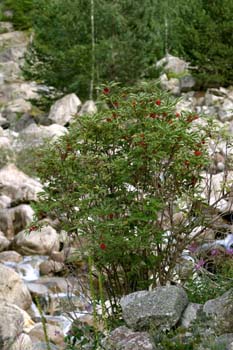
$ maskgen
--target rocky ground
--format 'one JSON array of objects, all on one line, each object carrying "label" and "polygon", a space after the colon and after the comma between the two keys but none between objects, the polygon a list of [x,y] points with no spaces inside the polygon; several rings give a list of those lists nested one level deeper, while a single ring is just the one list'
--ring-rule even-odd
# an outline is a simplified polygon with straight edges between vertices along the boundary
[{"label": "rocky ground", "polygon": [[[32,203],[38,200],[38,193],[42,191],[42,185],[39,180],[27,175],[23,170],[29,162],[32,166],[35,159],[28,157],[31,149],[41,145],[48,139],[56,138],[68,132],[66,126],[71,122],[74,115],[86,113],[96,113],[96,107],[93,101],[82,102],[75,94],[67,95],[55,103],[47,115],[40,114],[29,100],[39,98],[39,92],[48,88],[34,82],[23,81],[20,65],[30,37],[22,32],[15,31],[9,22],[0,23],[0,78],[0,264],[0,339],[1,349],[26,350],[46,350],[40,306],[46,316],[48,337],[51,343],[51,349],[65,349],[64,335],[70,324],[63,311],[76,311],[81,318],[91,323],[91,303],[87,292],[83,294],[85,283],[85,268],[80,264],[74,276],[66,276],[66,261],[74,252],[73,248],[68,247],[66,233],[58,233],[56,223],[48,219],[43,229],[39,231],[31,226],[30,235],[26,229],[33,220]],[[227,350],[233,349],[233,329],[232,307],[230,292],[218,299],[210,301],[202,305],[189,303],[184,290],[171,286],[164,288],[159,288],[152,292],[140,292],[123,299],[121,303],[125,320],[129,328],[123,327],[116,329],[105,342],[106,349],[131,350],[155,349],[148,332],[151,326],[171,329],[180,323],[188,329],[191,321],[196,319],[199,311],[203,310],[209,315],[217,315],[210,328],[212,333],[217,335],[216,342],[224,338]],[[209,152],[212,159],[210,204],[214,203],[221,194],[221,182],[233,180],[233,170],[230,166],[233,153],[232,145],[222,137],[223,132],[231,135],[233,128],[233,88],[210,89],[206,92],[189,91],[194,87],[195,82],[187,71],[187,65],[182,61],[171,56],[158,63],[164,66],[160,82],[163,88],[182,98],[177,107],[177,111],[186,110],[200,114],[215,115],[214,119],[219,131],[219,138],[209,143]],[[233,236],[231,232],[231,224],[229,220],[223,237],[216,242],[215,231],[208,233],[208,238],[213,244],[228,249],[233,248]],[[232,197],[220,200],[216,209],[220,212],[231,213]],[[72,306],[71,310],[68,301],[72,295]],[[227,223],[222,221],[219,225],[223,227]],[[203,123],[202,118],[194,122]]]}]

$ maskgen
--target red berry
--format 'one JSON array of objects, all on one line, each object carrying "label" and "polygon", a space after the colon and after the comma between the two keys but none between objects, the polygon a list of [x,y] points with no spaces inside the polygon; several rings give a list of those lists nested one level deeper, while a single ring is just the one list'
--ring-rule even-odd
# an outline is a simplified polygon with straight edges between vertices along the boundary
[{"label": "red berry", "polygon": [[105,243],[101,243],[100,245],[100,249],[103,250],[107,249],[106,248],[106,247]]},{"label": "red berry", "polygon": [[199,150],[195,150],[194,152],[195,156],[201,156],[202,154],[203,153]]},{"label": "red berry", "polygon": [[103,94],[108,95],[110,93],[110,89],[106,87],[106,88],[103,89]]},{"label": "red berry", "polygon": [[160,104],[161,106],[161,100],[159,99],[155,101],[155,104],[159,106]]}]

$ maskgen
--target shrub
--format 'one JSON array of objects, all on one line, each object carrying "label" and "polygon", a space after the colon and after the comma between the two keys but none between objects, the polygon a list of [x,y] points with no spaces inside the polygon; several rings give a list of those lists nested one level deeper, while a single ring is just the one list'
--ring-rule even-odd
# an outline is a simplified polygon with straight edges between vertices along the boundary
[{"label": "shrub", "polygon": [[[209,124],[198,126],[197,115],[186,113],[179,114],[175,112],[176,101],[164,92],[158,90],[156,86],[143,84],[133,89],[122,89],[113,84],[103,88],[99,102],[103,109],[93,116],[77,117],[75,122],[69,127],[69,133],[54,144],[50,144],[42,155],[42,159],[37,169],[45,185],[41,200],[36,209],[38,217],[45,212],[59,219],[61,228],[85,242],[82,246],[83,259],[90,255],[94,265],[93,274],[97,270],[102,274],[104,286],[109,298],[117,299],[121,295],[147,288],[151,285],[164,284],[172,278],[173,269],[183,249],[191,242],[190,233],[195,226],[206,224],[202,216],[192,217],[192,202],[199,196],[198,184],[202,179],[202,172],[209,162],[205,144],[209,134]],[[174,220],[174,214],[179,211],[183,218],[178,222]]]}]

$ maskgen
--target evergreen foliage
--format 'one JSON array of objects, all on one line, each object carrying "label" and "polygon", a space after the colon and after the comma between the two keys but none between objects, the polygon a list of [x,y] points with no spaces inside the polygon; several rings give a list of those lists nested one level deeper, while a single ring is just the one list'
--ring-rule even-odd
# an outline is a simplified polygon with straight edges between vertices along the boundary
[{"label": "evergreen foliage", "polygon": [[[32,24],[32,15],[33,5],[33,0],[3,0],[2,8],[3,12],[5,10],[12,10],[13,12],[12,22],[17,30],[25,30],[31,28]],[[6,20],[8,20],[7,17]]]},{"label": "evergreen foliage", "polygon": [[[34,40],[29,51],[25,68],[26,77],[38,80],[56,88],[64,93],[75,92],[81,97],[86,98],[90,96],[90,82],[92,78],[91,73],[94,66],[94,86],[107,81],[120,81],[126,85],[130,85],[141,79],[152,78],[156,75],[155,62],[167,53],[179,56],[192,63],[198,83],[197,88],[205,88],[211,86],[228,86],[233,84],[233,65],[232,61],[233,49],[233,0],[190,0],[187,4],[187,0],[145,0],[142,7],[142,0],[119,0],[115,2],[110,2],[106,0],[93,1],[94,7],[94,39],[92,34],[91,11],[91,1],[85,0],[23,0],[19,1],[9,0],[4,0],[4,7],[11,8],[14,14],[13,19],[16,29],[25,29],[32,26],[34,33]],[[92,48],[93,38],[95,44],[95,52],[92,56]]]}]

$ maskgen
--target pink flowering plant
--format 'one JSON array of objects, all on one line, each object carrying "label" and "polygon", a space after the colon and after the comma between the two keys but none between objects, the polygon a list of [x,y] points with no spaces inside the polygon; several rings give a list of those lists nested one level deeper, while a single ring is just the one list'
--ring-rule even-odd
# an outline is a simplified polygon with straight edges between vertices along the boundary
[{"label": "pink flowering plant", "polygon": [[[46,212],[53,218],[59,219],[60,227],[84,243],[80,248],[84,259],[91,255],[94,266],[103,275],[103,284],[108,297],[115,298],[127,293],[147,288],[151,285],[164,284],[172,277],[174,267],[184,248],[193,243],[190,234],[195,226],[205,225],[204,217],[193,217],[193,201],[199,197],[198,185],[202,179],[202,173],[208,166],[207,142],[210,135],[211,125],[208,121],[199,127],[197,114],[183,112],[176,113],[177,100],[160,90],[154,85],[141,85],[135,88],[121,88],[115,84],[101,87],[99,98],[99,112],[94,115],[77,116],[75,121],[69,128],[69,133],[58,140],[55,144],[50,143],[43,153],[38,169],[41,179],[45,184],[41,200],[37,207],[37,213]],[[174,214],[179,211],[183,213],[182,219],[178,223],[174,219]],[[185,199],[186,206],[181,208],[179,202]]]}]

